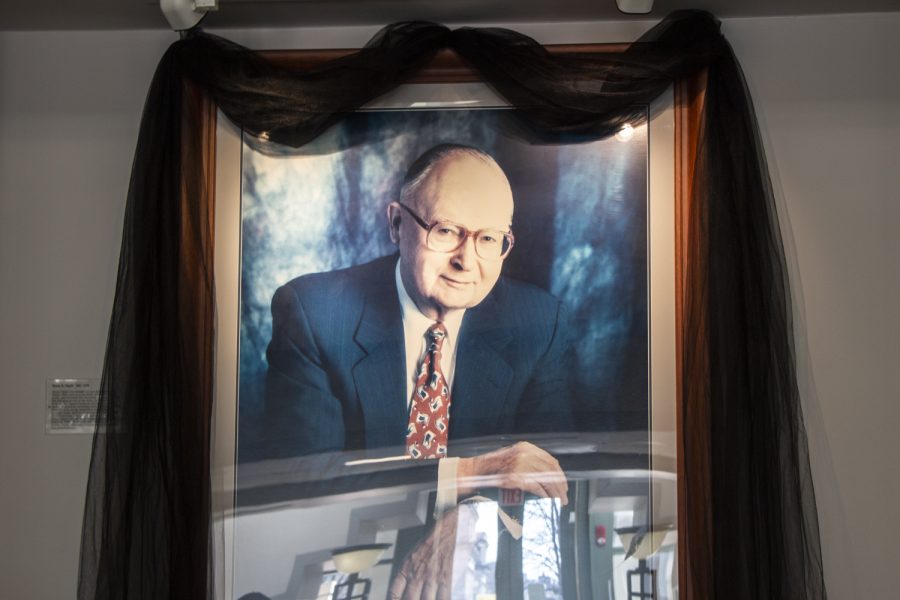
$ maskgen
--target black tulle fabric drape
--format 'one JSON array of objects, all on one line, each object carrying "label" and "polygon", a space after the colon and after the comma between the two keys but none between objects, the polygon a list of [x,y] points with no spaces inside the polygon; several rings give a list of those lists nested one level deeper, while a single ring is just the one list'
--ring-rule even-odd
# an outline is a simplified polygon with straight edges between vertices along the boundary
[{"label": "black tulle fabric drape", "polygon": [[387,26],[360,51],[312,70],[294,72],[272,65],[257,53],[197,30],[172,45],[160,62],[147,98],[129,188],[117,286],[102,384],[103,423],[95,437],[86,502],[78,598],[212,598],[209,456],[215,304],[212,270],[212,207],[200,145],[202,130],[195,91],[202,91],[238,126],[282,144],[301,146],[361,105],[403,82],[444,47],[453,49],[520,112],[522,135],[551,138],[561,133],[600,138],[614,132],[676,80],[706,69],[706,88],[689,203],[683,335],[682,436],[685,521],[681,523],[686,569],[680,592],[689,598],[825,598],[815,507],[794,368],[789,289],[773,196],[753,110],[740,68],[716,21],[705,12],[675,12],[624,51],[601,54],[552,54],[529,38],[504,29],[449,29],[432,23],[412,22]]}]

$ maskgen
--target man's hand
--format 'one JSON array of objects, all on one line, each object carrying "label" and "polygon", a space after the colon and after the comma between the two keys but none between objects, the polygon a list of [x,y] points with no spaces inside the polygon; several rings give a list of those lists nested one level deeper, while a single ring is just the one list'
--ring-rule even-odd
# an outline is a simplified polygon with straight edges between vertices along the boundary
[{"label": "man's hand", "polygon": [[546,451],[528,442],[520,442],[479,456],[460,459],[457,470],[457,488],[460,495],[472,494],[479,487],[497,487],[507,489],[518,489],[545,498],[559,498],[564,506],[568,503],[568,486],[566,478],[557,460]]},{"label": "man's hand", "polygon": [[476,537],[475,526],[477,518],[474,507],[466,505],[454,508],[443,515],[428,534],[413,550],[406,558],[391,583],[389,598],[393,600],[450,600],[454,597],[461,597],[460,592],[465,589],[465,581],[468,564],[472,554]]},{"label": "man's hand", "polygon": [[[448,600],[465,597],[468,569],[477,535],[475,529],[477,517],[474,505],[462,504],[445,513],[436,523],[434,527],[406,558],[391,584],[389,599],[394,600]],[[566,478],[557,460],[544,450],[527,442],[521,442],[472,458],[460,458],[457,471],[458,490],[462,494],[470,494],[478,487],[495,487],[521,490],[546,498],[560,498],[563,504],[568,503]]]}]

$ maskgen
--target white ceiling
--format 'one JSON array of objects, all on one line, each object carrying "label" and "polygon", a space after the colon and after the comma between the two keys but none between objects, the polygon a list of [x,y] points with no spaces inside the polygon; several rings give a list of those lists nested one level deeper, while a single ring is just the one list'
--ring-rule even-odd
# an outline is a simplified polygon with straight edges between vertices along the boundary
[{"label": "white ceiling", "polygon": [[[497,23],[554,22],[647,18],[658,20],[674,9],[691,8],[705,9],[720,17],[762,16],[900,11],[900,0],[656,0],[653,12],[648,16],[626,16],[617,11],[614,0],[219,0],[219,11],[208,15],[204,24],[206,28],[236,28],[383,24],[404,20],[420,19],[449,23]],[[159,9],[158,0],[0,0],[0,30],[22,30],[167,29],[168,25]]]}]

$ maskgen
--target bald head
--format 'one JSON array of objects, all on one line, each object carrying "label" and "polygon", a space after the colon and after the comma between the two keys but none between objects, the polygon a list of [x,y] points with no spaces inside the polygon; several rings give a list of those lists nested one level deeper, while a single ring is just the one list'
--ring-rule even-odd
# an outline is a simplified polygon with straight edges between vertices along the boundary
[{"label": "bald head", "polygon": [[486,165],[492,166],[505,180],[506,177],[502,170],[491,155],[476,147],[459,144],[445,143],[433,147],[423,153],[411,164],[406,173],[400,190],[399,201],[410,206],[418,206],[418,193],[421,187],[427,182],[429,178],[443,163],[465,158],[469,158],[481,161]]}]

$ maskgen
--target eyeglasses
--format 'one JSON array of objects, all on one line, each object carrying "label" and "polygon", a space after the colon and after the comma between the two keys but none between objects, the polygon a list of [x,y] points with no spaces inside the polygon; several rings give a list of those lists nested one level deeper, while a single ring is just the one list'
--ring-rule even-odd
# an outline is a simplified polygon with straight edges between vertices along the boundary
[{"label": "eyeglasses", "polygon": [[426,230],[426,244],[428,248],[434,251],[447,253],[455,251],[465,243],[470,236],[474,238],[475,251],[480,258],[487,260],[500,260],[505,258],[511,250],[514,244],[514,237],[511,231],[503,231],[495,229],[483,229],[473,232],[458,224],[448,221],[438,221],[430,225],[403,203],[397,203],[411,215],[419,226]]}]

